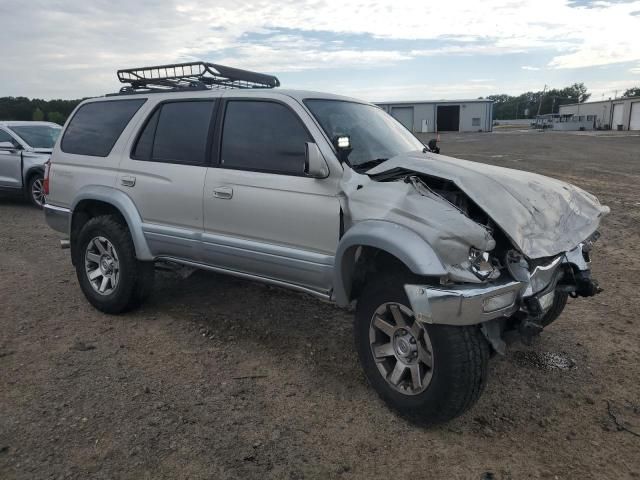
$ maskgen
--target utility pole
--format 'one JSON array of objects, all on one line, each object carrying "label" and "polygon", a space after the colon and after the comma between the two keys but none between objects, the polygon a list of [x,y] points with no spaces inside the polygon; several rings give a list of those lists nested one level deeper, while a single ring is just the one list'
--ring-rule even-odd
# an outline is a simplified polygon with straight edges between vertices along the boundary
[{"label": "utility pole", "polygon": [[545,83],[543,90],[543,91],[540,97],[538,109],[537,114],[538,117],[540,114],[542,101],[545,93],[546,91],[547,86]]}]

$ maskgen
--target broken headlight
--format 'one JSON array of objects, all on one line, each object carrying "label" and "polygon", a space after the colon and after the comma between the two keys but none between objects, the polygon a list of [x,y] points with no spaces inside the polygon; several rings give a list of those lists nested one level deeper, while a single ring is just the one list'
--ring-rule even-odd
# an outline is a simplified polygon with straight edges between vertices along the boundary
[{"label": "broken headlight", "polygon": [[499,275],[499,271],[493,264],[489,252],[484,251],[471,247],[469,251],[469,257],[470,271],[479,279],[483,281],[490,279],[496,279]]}]

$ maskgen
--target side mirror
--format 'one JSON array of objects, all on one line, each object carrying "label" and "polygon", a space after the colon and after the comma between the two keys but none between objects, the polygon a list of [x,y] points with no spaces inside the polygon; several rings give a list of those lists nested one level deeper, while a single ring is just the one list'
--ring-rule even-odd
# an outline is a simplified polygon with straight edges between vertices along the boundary
[{"label": "side mirror", "polygon": [[320,179],[328,177],[329,173],[329,168],[316,143],[310,142],[306,142],[305,172],[309,177]]},{"label": "side mirror", "polygon": [[13,143],[9,141],[4,141],[6,142],[0,142],[0,150],[18,150],[18,146],[17,148]]},{"label": "side mirror", "polygon": [[428,143],[428,147],[431,152],[436,153],[440,153],[440,149],[437,145],[437,139],[431,139]]}]

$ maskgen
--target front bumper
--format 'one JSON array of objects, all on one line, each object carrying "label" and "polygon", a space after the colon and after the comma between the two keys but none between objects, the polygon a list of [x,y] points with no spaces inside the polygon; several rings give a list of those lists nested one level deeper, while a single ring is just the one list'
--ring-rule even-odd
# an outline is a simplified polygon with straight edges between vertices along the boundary
[{"label": "front bumper", "polygon": [[70,209],[47,204],[45,204],[43,210],[44,208],[45,221],[52,229],[68,235],[70,231],[70,225],[71,213]]},{"label": "front bumper", "polygon": [[[587,243],[582,243],[574,249],[553,259],[544,265],[540,265],[524,275],[518,275],[519,280],[514,280],[508,275],[503,275],[504,280],[482,284],[463,284],[446,286],[406,284],[405,291],[417,320],[424,323],[462,326],[478,324],[502,317],[510,317],[522,308],[530,315],[541,316],[552,306],[556,288],[574,295],[589,296],[597,294],[600,290],[596,281],[591,279]],[[559,284],[566,268],[571,273],[569,277],[570,283]]]},{"label": "front bumper", "polygon": [[405,291],[417,320],[424,323],[437,324],[458,325],[456,326],[479,324],[499,317],[513,315],[519,308],[520,296],[526,287],[525,283],[517,281],[508,281],[503,283],[495,283],[480,286],[474,285],[462,285],[450,287],[440,287],[406,284]]}]

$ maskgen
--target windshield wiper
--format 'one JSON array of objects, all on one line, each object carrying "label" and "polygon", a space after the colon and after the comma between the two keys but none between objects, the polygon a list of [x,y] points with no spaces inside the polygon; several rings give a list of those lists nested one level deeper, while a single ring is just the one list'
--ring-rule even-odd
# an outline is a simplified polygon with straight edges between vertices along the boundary
[{"label": "windshield wiper", "polygon": [[388,158],[379,158],[373,160],[367,161],[353,166],[359,171],[365,171],[370,169],[388,160]]}]

